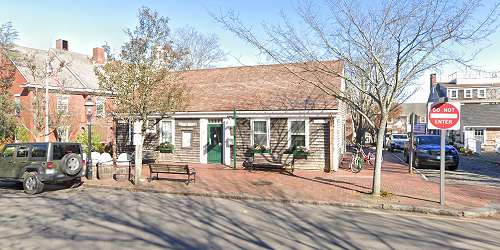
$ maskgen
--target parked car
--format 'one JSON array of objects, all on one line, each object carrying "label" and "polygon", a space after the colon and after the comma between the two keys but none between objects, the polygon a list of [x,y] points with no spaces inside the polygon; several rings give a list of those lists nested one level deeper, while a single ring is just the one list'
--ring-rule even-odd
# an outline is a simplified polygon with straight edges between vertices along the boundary
[{"label": "parked car", "polygon": [[5,145],[0,154],[0,179],[13,181],[22,182],[24,191],[29,194],[34,194],[42,192],[44,187],[44,183],[64,182],[73,186],[81,184],[81,178],[84,174],[84,167],[85,163],[82,158],[82,144],[76,143],[46,142],[48,143],[23,143],[9,144]]},{"label": "parked car", "polygon": [[[440,166],[440,135],[416,135],[415,137],[413,162],[415,167],[426,166]],[[459,165],[459,156],[458,152],[454,147],[450,145],[445,145],[445,163],[446,169],[451,170],[457,170]],[[409,162],[409,145],[408,143],[404,150],[404,156],[407,162]]]},{"label": "parked car", "polygon": [[388,147],[389,151],[394,151],[395,149],[404,150],[406,144],[408,143],[409,139],[407,134],[391,134],[389,137]]}]

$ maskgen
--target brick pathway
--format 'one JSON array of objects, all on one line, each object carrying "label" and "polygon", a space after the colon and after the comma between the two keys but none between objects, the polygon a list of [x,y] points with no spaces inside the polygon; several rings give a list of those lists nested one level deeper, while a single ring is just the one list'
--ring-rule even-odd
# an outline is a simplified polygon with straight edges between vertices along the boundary
[{"label": "brick pathway", "polygon": [[[233,169],[218,165],[210,165],[196,164],[190,165],[197,170],[196,182],[188,185],[181,181],[167,180],[155,180],[151,182],[145,181],[141,183],[141,187],[169,192],[182,193],[243,195],[249,197],[332,202],[344,202],[378,204],[391,204],[412,205],[426,207],[439,207],[439,184],[424,180],[417,174],[409,175],[405,166],[400,164],[388,154],[385,159],[382,176],[382,189],[387,195],[377,198],[372,197],[369,193],[371,192],[373,168],[364,169],[360,174],[354,174],[341,168],[337,173],[325,173],[321,171],[314,171],[296,170],[293,174],[263,171],[250,171],[242,169]],[[446,190],[446,200],[448,208],[461,209],[482,207],[491,204],[500,204],[500,188],[472,185],[447,185]],[[87,184],[122,187],[134,187],[128,181],[115,181],[111,179],[87,181]],[[149,176],[148,168],[143,168],[143,177]],[[176,178],[183,178],[183,176],[173,175],[169,176],[165,175],[163,177]]]}]

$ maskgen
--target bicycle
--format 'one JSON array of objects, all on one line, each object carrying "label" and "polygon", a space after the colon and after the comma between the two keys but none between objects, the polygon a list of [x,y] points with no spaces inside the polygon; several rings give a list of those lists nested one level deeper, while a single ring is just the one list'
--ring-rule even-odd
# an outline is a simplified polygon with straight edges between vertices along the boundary
[{"label": "bicycle", "polygon": [[354,148],[355,152],[353,156],[350,164],[350,168],[353,173],[359,173],[364,167],[365,163],[369,163],[372,167],[375,163],[375,154],[372,152],[365,153],[362,146],[357,144],[357,148]]}]

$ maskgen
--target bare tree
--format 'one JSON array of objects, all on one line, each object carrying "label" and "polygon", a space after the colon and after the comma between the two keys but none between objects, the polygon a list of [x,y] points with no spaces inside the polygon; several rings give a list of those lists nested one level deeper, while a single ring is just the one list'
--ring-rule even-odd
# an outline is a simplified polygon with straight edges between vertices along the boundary
[{"label": "bare tree", "polygon": [[[372,195],[380,196],[383,141],[385,136],[385,129],[389,113],[395,102],[406,99],[411,93],[417,79],[425,71],[450,62],[466,63],[473,55],[463,54],[456,48],[465,48],[476,51],[474,44],[490,35],[498,17],[498,3],[493,5],[486,16],[477,17],[477,12],[482,3],[478,0],[457,2],[446,0],[432,0],[380,1],[361,4],[357,1],[324,0],[322,5],[316,5],[309,1],[302,1],[296,10],[302,25],[282,14],[282,23],[278,25],[264,24],[265,37],[261,38],[253,31],[243,24],[235,13],[231,11],[214,16],[224,27],[252,45],[278,63],[302,62],[302,69],[315,76],[302,79],[342,101],[359,114],[377,133],[376,163],[373,180]],[[328,81],[324,81],[322,75],[341,77],[345,80],[347,90],[358,92],[372,100],[377,108],[379,119],[373,119],[355,99],[351,99],[342,89]],[[324,60],[342,60],[348,74],[328,66]],[[368,88],[360,87],[361,80],[369,84]]]},{"label": "bare tree", "polygon": [[[161,16],[157,12],[143,6],[138,13],[139,24],[133,30],[129,29],[124,30],[129,39],[123,45],[118,55],[108,55],[108,62],[103,66],[95,69],[98,78],[100,87],[114,94],[114,117],[142,123],[142,133],[146,133],[148,117],[154,114],[163,117],[167,117],[177,110],[181,108],[185,101],[186,93],[184,85],[180,83],[180,75],[176,70],[181,62],[179,53],[173,50],[168,23],[168,18]],[[141,169],[142,149],[136,145],[136,163],[135,184],[141,178]],[[109,53],[109,46],[105,49]]]},{"label": "bare tree", "polygon": [[221,48],[218,37],[214,34],[210,34],[206,35],[199,32],[192,27],[186,26],[187,27],[180,28],[174,31],[172,36],[173,40],[174,49],[182,54],[179,65],[181,69],[197,69],[210,68],[215,66],[215,64],[225,60],[226,58],[226,52]]}]

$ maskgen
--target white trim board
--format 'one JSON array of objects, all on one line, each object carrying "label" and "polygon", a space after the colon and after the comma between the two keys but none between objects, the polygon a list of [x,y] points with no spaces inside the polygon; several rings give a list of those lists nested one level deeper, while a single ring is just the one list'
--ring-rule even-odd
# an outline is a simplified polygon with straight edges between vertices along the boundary
[{"label": "white trim board", "polygon": [[[302,118],[306,117],[317,118],[328,118],[331,114],[336,115],[340,112],[337,110],[280,110],[278,111],[237,111],[237,117],[242,118]],[[227,118],[233,116],[233,111],[216,111],[212,112],[177,112],[171,115],[171,117],[176,118]],[[151,115],[150,118],[161,118],[161,115]]]}]

